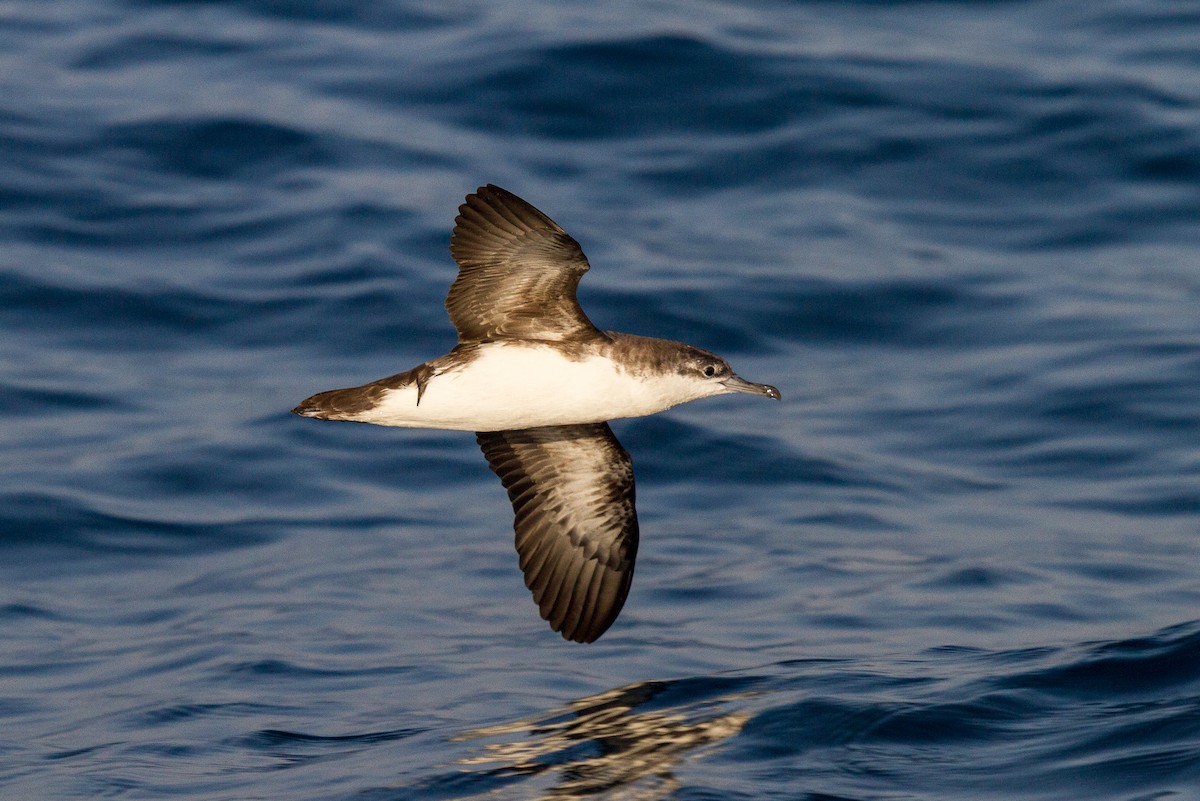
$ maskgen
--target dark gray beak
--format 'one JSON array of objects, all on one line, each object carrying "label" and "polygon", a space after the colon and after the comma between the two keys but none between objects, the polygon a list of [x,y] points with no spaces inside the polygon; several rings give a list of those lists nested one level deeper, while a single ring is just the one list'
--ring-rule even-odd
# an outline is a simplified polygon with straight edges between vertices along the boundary
[{"label": "dark gray beak", "polygon": [[735,375],[734,375],[720,383],[732,392],[760,395],[779,400],[782,398],[778,389],[772,386],[764,384],[757,384],[749,382]]}]

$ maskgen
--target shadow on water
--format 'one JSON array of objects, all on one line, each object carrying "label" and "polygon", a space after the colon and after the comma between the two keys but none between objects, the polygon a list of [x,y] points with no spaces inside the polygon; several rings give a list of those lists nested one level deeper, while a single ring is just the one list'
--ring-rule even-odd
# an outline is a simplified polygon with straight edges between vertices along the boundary
[{"label": "shadow on water", "polygon": [[694,678],[681,680],[639,682],[581,698],[531,718],[469,730],[453,739],[460,741],[495,740],[456,762],[461,772],[435,779],[427,789],[432,797],[471,797],[490,794],[511,784],[541,777],[543,785],[536,797],[545,801],[586,797],[656,799],[670,798],[681,786],[674,772],[682,761],[739,733],[751,716],[746,710],[730,710],[728,706],[754,694],[755,678]]},{"label": "shadow on water", "polygon": [[531,717],[470,729],[450,737],[451,742],[471,744],[473,749],[414,785],[374,788],[352,796],[357,799],[591,798],[652,799],[683,797],[698,787],[721,788],[731,776],[757,775],[757,791],[771,797],[860,798],[901,793],[905,797],[993,797],[997,787],[1036,784],[1038,798],[1112,797],[1113,788],[1143,798],[1173,796],[1200,776],[1199,627],[1191,622],[1137,638],[1054,648],[981,649],[954,647],[932,649],[909,661],[903,675],[882,671],[872,659],[786,659],[730,675],[638,682],[580,698]]}]

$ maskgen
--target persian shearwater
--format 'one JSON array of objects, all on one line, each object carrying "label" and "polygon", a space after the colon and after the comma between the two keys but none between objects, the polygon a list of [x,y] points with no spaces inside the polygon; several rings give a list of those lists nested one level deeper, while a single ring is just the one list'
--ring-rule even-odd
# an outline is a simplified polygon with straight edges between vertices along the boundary
[{"label": "persian shearwater", "polygon": [[600,330],[583,314],[576,297],[578,283],[590,266],[579,244],[544,213],[510,192],[490,184],[467,196],[456,218],[449,248],[460,269],[444,303],[460,340],[449,353],[407,371],[357,387],[320,392],[292,410],[300,416],[393,426],[473,431],[487,461],[507,491],[515,513],[515,543],[526,584],[549,625],[570,641],[593,642],[617,619],[631,586],[639,537],[632,461],[607,424],[608,420],[653,414],[694,399],[735,392],[781,398],[777,388],[740,379],[720,356],[683,343]]}]

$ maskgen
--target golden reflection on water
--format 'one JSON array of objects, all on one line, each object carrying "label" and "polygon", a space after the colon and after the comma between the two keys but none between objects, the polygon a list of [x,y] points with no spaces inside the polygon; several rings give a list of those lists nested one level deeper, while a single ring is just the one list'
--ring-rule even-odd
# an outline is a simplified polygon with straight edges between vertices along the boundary
[{"label": "golden reflection on water", "polygon": [[[483,753],[456,761],[461,765],[499,764],[486,772],[492,775],[527,776],[557,773],[557,783],[538,797],[545,801],[589,797],[609,799],[664,799],[680,786],[672,771],[675,765],[696,749],[715,744],[738,733],[751,715],[744,712],[712,714],[716,706],[735,698],[749,696],[750,692],[731,693],[644,712],[635,711],[673,685],[668,682],[641,682],[577,700],[535,718],[471,730],[453,739],[461,741],[520,734],[520,739],[483,745]],[[483,796],[494,796],[502,791],[491,791]]]}]

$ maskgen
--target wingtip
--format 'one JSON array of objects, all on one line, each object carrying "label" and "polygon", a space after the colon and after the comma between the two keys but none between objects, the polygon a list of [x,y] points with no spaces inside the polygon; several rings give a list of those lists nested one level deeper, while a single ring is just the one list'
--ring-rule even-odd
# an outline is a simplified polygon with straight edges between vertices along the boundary
[{"label": "wingtip", "polygon": [[610,620],[598,624],[592,620],[572,627],[563,627],[555,629],[566,641],[582,644],[590,644],[601,638],[610,628],[615,621],[615,616]]},{"label": "wingtip", "polygon": [[564,631],[559,631],[565,641],[581,644],[591,644],[600,638],[604,632],[590,633],[592,632],[569,634]]},{"label": "wingtip", "polygon": [[549,616],[553,606],[539,604],[542,615],[550,623],[551,627],[567,640],[584,644],[592,643],[602,637],[616,622],[628,597],[632,582],[632,569],[627,573],[619,573],[598,567],[596,574],[587,583],[586,587],[576,585],[572,588],[575,594],[571,601],[573,616],[563,619],[557,627]]},{"label": "wingtip", "polygon": [[474,194],[478,196],[494,195],[505,196],[514,195],[511,192],[495,184],[489,182],[477,188]]},{"label": "wingtip", "polygon": [[458,210],[460,215],[469,209],[480,204],[487,205],[492,201],[518,197],[502,187],[491,183],[478,186],[475,191],[465,196],[463,203],[459,205]]}]

